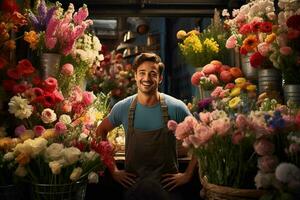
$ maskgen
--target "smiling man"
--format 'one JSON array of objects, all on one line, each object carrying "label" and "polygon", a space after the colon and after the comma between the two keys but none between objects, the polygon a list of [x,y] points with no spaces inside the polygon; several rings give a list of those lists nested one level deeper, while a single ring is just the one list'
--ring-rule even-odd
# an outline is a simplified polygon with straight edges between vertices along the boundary
[{"label": "smiling man", "polygon": [[167,129],[167,124],[168,120],[183,121],[186,116],[191,115],[185,104],[180,100],[158,91],[159,84],[162,82],[164,66],[159,56],[153,53],[142,53],[136,57],[133,63],[133,67],[135,74],[135,78],[138,90],[136,94],[119,101],[112,109],[110,113],[97,128],[96,134],[103,140],[107,140],[107,133],[114,128],[122,124],[125,130],[125,170],[119,170],[116,165],[111,172],[113,179],[122,185],[126,190],[126,196],[130,199],[139,199],[133,196],[139,194],[141,199],[146,193],[149,187],[156,190],[154,195],[158,195],[165,196],[169,199],[180,199],[181,194],[177,188],[186,183],[191,179],[196,163],[196,158],[192,159],[184,173],[178,172],[178,167],[176,145],[176,139],[173,133]]}]

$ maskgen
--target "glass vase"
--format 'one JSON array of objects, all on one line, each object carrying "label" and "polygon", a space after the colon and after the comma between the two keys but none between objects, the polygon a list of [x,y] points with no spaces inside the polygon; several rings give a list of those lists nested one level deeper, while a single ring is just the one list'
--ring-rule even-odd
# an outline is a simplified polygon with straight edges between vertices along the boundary
[{"label": "glass vase", "polygon": [[61,55],[56,53],[43,53],[41,56],[41,60],[42,74],[43,72],[42,77],[45,79],[49,77],[57,77],[59,72],[60,67]]},{"label": "glass vase", "polygon": [[38,200],[84,200],[86,191],[87,183],[86,181],[79,181],[77,182],[65,184],[32,184],[33,195],[33,199]]}]

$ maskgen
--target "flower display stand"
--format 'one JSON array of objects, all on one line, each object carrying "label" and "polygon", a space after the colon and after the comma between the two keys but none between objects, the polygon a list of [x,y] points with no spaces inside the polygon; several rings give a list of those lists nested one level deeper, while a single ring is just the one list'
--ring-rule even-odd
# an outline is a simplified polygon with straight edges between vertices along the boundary
[{"label": "flower display stand", "polygon": [[209,183],[207,179],[204,175],[204,177],[200,177],[200,180],[203,187],[205,199],[210,200],[254,200],[259,199],[262,195],[266,194],[266,191],[262,190],[252,189],[242,189],[225,186],[221,186]]},{"label": "flower display stand", "polygon": [[86,191],[87,183],[86,181],[81,181],[79,182],[72,183],[66,184],[32,184],[32,193],[33,199],[40,200],[84,200]]}]

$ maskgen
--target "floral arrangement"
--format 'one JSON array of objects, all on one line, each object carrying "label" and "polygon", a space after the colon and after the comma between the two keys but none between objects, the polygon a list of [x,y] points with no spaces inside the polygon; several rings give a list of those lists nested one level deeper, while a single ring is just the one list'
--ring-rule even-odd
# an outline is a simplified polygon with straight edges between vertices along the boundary
[{"label": "floral arrangement", "polygon": [[[247,4],[243,5],[240,9],[234,10],[232,14],[234,18],[225,20],[225,24],[230,27],[232,34],[227,40],[226,45],[227,48],[233,48],[237,47],[240,49],[240,53],[246,55],[247,53],[250,57],[250,62],[252,67],[259,68],[269,68],[273,67],[272,63],[268,57],[268,55],[271,43],[275,40],[275,35],[273,32],[276,26],[275,19],[276,21],[276,16],[275,12],[274,1],[268,0],[252,0]],[[230,17],[230,15],[227,10],[223,10],[223,16]]]},{"label": "floral arrangement", "polygon": [[[74,4],[70,3],[68,8],[65,12],[58,1],[55,6],[48,9],[44,1],[44,0],[39,2],[36,16],[32,11],[29,11],[29,19],[35,30],[38,31],[38,35],[41,47],[43,52],[53,52],[62,54],[66,56],[71,53],[73,49],[78,38],[84,35],[85,30],[94,22],[92,20],[86,19],[88,15],[88,9],[86,5],[84,5],[75,13]],[[34,31],[29,34],[35,35],[37,33]],[[36,42],[33,39],[32,42]]]},{"label": "floral arrangement", "polygon": [[227,65],[223,65],[221,61],[215,60],[214,60],[207,64],[199,71],[197,71],[192,75],[191,80],[192,85],[196,86],[200,86],[205,90],[212,90],[216,87],[221,85],[226,86],[224,85],[232,81],[237,78],[242,77],[242,73],[239,67],[231,67]]},{"label": "floral arrangement", "polygon": [[227,36],[227,32],[222,25],[220,19],[219,12],[215,10],[214,18],[213,23],[201,32],[201,33],[197,30],[192,30],[187,33],[183,30],[177,31],[177,39],[179,39],[179,48],[182,55],[187,62],[196,68],[201,67],[213,60],[220,60],[223,62],[227,61],[228,55],[225,46]]},{"label": "floral arrangement", "polygon": [[94,74],[93,80],[89,83],[88,88],[96,93],[101,92],[108,94],[115,99],[119,100],[124,98],[135,93],[136,91],[136,87],[135,83],[134,74],[130,64],[123,58],[121,54],[117,54],[108,52],[106,52],[104,58],[104,59],[101,63],[100,67],[97,68]]},{"label": "floral arrangement", "polygon": [[283,75],[283,78],[286,84],[300,84],[300,79],[299,75],[300,73],[299,54],[300,50],[299,47],[300,35],[299,33],[300,29],[298,24],[300,19],[300,3],[297,1],[287,1],[279,0],[278,3],[279,11],[277,20],[278,28],[275,33],[277,37],[271,45],[270,50],[269,57],[275,67],[281,70]]}]

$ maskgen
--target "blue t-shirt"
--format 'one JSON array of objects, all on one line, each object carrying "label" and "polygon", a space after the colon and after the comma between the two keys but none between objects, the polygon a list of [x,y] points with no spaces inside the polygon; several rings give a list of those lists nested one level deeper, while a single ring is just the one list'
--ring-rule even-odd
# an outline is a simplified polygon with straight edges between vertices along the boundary
[{"label": "blue t-shirt", "polygon": [[[160,103],[158,103],[152,106],[145,106],[137,102],[134,119],[134,128],[146,131],[150,131],[159,129],[165,126],[164,125]],[[122,124],[127,133],[128,127],[128,117],[129,109],[130,105],[136,96],[136,94],[124,99],[115,104],[108,116],[109,121],[116,127]],[[179,122],[183,121],[185,117],[191,114],[186,105],[182,101],[170,96],[166,94],[163,94],[168,108],[169,120],[174,120],[179,123]]]}]

